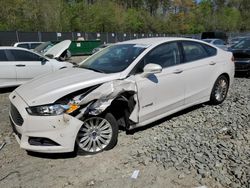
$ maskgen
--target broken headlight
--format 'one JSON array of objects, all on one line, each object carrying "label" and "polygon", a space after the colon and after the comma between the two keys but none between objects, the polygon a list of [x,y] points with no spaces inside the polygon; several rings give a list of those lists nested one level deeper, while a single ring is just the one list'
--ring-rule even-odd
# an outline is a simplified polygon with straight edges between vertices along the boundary
[{"label": "broken headlight", "polygon": [[51,104],[53,105],[45,105],[32,107],[26,108],[27,112],[31,115],[42,116],[53,116],[60,115],[64,113],[71,108],[70,107],[69,105],[55,104]]}]

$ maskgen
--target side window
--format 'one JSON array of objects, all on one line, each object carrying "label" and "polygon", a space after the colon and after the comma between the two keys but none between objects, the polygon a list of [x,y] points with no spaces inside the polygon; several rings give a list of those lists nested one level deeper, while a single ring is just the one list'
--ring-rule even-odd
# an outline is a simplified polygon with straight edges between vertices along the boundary
[{"label": "side window", "polygon": [[180,55],[178,45],[176,42],[170,42],[172,43],[167,43],[159,46],[155,48],[151,51],[145,56],[144,61],[145,65],[149,63],[152,63],[161,65],[163,68],[168,67],[175,65],[180,64]]},{"label": "side window", "polygon": [[41,57],[33,53],[23,50],[8,50],[8,54],[7,52],[9,60],[14,61],[41,61],[40,58]]},{"label": "side window", "polygon": [[184,53],[185,58],[185,62],[188,62],[197,60],[208,57],[208,53],[206,51],[202,46],[202,45],[196,42],[186,41],[184,42],[182,42]]},{"label": "side window", "polygon": [[208,56],[213,56],[217,54],[217,50],[214,48],[205,44],[202,44],[202,45],[207,52],[208,54]]},{"label": "side window", "polygon": [[4,50],[0,50],[0,61],[8,61],[8,59],[7,58]]}]

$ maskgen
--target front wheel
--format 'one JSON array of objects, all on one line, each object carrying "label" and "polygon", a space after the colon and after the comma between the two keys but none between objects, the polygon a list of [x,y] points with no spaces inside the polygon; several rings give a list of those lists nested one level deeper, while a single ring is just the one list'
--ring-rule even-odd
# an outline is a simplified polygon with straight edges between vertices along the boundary
[{"label": "front wheel", "polygon": [[83,124],[79,131],[76,139],[76,143],[78,147],[78,153],[81,154],[94,154],[102,151],[111,149],[116,145],[118,137],[118,128],[116,120],[112,114],[110,113],[106,113],[103,117],[101,116],[95,116],[87,118],[83,121]]},{"label": "front wheel", "polygon": [[222,75],[218,77],[213,87],[210,98],[210,102],[213,104],[221,104],[225,99],[226,98],[229,87],[229,82],[228,78],[224,75]]}]

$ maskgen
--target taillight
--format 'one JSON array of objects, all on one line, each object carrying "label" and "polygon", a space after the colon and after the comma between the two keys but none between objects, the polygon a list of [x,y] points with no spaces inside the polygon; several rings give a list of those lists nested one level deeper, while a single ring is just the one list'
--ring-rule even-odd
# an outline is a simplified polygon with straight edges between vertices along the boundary
[{"label": "taillight", "polygon": [[235,58],[234,60],[234,56],[233,57],[232,55],[231,60],[234,64]]}]

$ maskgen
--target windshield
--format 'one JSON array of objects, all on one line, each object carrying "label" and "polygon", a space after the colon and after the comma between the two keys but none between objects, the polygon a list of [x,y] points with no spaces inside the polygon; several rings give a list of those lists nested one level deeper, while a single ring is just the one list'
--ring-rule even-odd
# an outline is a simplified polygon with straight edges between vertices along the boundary
[{"label": "windshield", "polygon": [[105,48],[101,51],[93,55],[88,59],[82,63],[79,67],[82,68],[93,70],[98,72],[109,73],[115,73],[120,72],[126,69],[133,61],[137,57],[145,50],[145,46],[141,45],[131,44],[121,44],[119,45],[115,45]]},{"label": "windshield", "polygon": [[234,49],[249,49],[250,47],[250,38],[246,39],[243,39],[238,42],[238,43],[231,47]]},{"label": "windshield", "polygon": [[50,42],[45,42],[36,47],[34,50],[35,51],[39,53],[43,53],[42,54],[46,52],[47,51],[49,51],[47,50],[53,46],[52,42],[48,41]]}]

